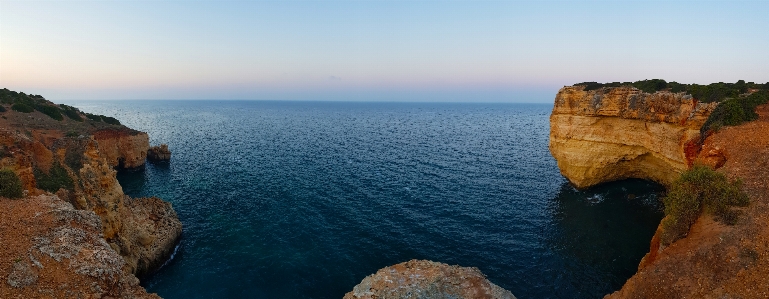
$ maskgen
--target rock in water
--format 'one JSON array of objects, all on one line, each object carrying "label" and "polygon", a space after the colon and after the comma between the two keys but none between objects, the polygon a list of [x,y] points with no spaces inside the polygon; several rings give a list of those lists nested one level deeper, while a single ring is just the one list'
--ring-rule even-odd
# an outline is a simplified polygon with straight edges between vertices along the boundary
[{"label": "rock in water", "polygon": [[168,148],[167,144],[162,144],[159,146],[154,146],[149,149],[147,153],[147,158],[152,161],[169,161],[171,157],[171,153],[169,149]]},{"label": "rock in water", "polygon": [[345,295],[344,299],[378,298],[382,299],[411,298],[422,299],[447,298],[468,299],[472,298],[507,299],[515,299],[512,293],[490,282],[477,268],[471,267],[450,266],[446,264],[424,260],[413,260],[381,269],[374,274],[367,277],[350,292]]}]

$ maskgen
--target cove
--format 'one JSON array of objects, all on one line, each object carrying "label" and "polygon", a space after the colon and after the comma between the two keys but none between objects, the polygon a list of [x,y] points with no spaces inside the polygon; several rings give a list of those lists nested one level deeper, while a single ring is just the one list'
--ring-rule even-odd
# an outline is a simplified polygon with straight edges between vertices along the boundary
[{"label": "cove", "polygon": [[596,298],[618,289],[634,272],[661,217],[658,186],[644,181],[622,181],[580,191],[573,189],[560,174],[547,146],[551,105],[515,104],[377,103],[233,101],[124,101],[75,103],[81,110],[118,117],[126,125],[150,133],[152,144],[167,143],[174,153],[170,164],[148,164],[143,171],[117,175],[125,193],[134,196],[156,195],[172,203],[184,225],[183,238],[174,260],[141,283],[164,298],[254,297],[259,298],[340,298],[366,276],[384,267],[412,259],[425,259],[479,268],[490,280],[521,298]]}]

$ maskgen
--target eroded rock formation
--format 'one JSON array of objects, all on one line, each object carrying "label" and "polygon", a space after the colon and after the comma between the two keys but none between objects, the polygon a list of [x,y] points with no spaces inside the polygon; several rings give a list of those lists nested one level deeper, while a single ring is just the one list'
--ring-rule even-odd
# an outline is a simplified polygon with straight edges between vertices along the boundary
[{"label": "eroded rock formation", "polygon": [[371,299],[376,298],[389,299],[410,298],[431,299],[435,298],[480,299],[515,299],[512,293],[492,283],[476,268],[452,266],[446,264],[423,260],[413,260],[381,269],[374,274],[367,277],[350,292],[345,295],[343,299]]},{"label": "eroded rock formation", "polygon": [[602,88],[586,92],[582,86],[563,87],[558,93],[550,119],[550,149],[563,175],[579,189],[606,182],[630,178],[648,179],[668,185],[684,170],[690,166],[700,149],[700,129],[717,104],[700,103],[690,96],[683,93],[659,92],[649,94],[632,87]]}]

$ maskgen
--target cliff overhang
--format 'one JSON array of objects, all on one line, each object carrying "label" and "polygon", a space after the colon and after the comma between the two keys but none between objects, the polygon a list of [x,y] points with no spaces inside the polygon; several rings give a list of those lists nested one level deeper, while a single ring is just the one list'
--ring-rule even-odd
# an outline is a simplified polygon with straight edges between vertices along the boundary
[{"label": "cliff overhang", "polygon": [[631,178],[647,179],[666,185],[671,184],[679,174],[690,166],[699,151],[701,143],[700,129],[718,103],[702,103],[682,92],[676,93],[665,91],[647,93],[633,87],[607,87],[586,91],[584,86],[567,86],[558,91],[550,119],[550,151],[557,161],[561,173],[576,187],[584,188],[607,182]]}]

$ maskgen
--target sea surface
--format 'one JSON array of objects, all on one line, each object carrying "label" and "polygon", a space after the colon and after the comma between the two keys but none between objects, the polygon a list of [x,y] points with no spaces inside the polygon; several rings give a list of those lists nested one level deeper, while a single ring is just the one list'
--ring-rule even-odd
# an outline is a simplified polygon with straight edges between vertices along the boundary
[{"label": "sea surface", "polygon": [[479,268],[490,280],[521,298],[599,298],[618,289],[635,271],[662,216],[659,202],[661,187],[640,179],[608,184],[577,192],[560,174],[548,148],[550,104],[503,104],[223,101],[69,101],[83,111],[116,117],[125,125],[149,133],[151,144],[167,143],[174,154],[170,163],[148,163],[144,170],[117,174],[124,191],[133,197],[158,196],[172,203],[184,226],[183,238],[172,260],[141,283],[149,290],[167,298],[341,298],[365,277],[378,269],[417,258]]}]

